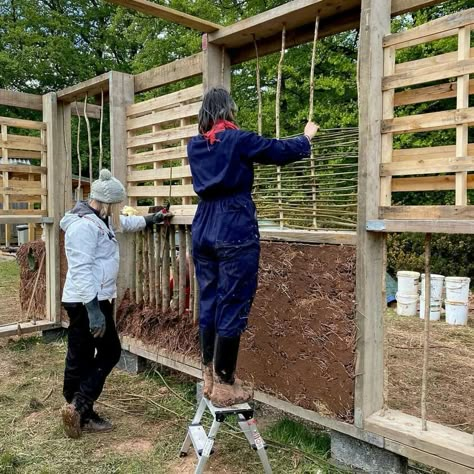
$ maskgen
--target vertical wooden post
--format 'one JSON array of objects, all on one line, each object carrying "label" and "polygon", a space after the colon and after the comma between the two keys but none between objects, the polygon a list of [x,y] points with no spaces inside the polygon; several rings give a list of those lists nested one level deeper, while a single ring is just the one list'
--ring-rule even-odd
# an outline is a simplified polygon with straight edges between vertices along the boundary
[{"label": "vertical wooden post", "polygon": [[169,229],[170,235],[170,247],[171,263],[171,267],[173,282],[173,292],[171,297],[173,304],[173,309],[179,309],[179,271],[177,262],[176,257],[176,234],[177,226],[171,224]]},{"label": "vertical wooden post", "polygon": [[[2,156],[2,164],[8,165],[9,161],[7,144],[8,142],[8,130],[7,125],[1,125]],[[6,223],[5,228],[5,246],[8,247],[10,246],[11,231],[11,225]],[[3,196],[3,210],[8,211],[10,208],[10,196],[6,192]],[[9,172],[3,172],[3,187],[5,190],[8,189],[9,183]]]},{"label": "vertical wooden post", "polygon": [[[469,88],[470,76],[468,74],[457,78],[457,109],[469,108]],[[467,124],[456,126],[456,158],[464,158],[468,156],[468,137],[469,129]],[[458,60],[462,61],[470,58],[471,27],[467,26],[459,30],[458,39]],[[467,172],[458,172],[455,176],[455,201],[457,206],[467,205]]]},{"label": "vertical wooden post", "polygon": [[53,224],[45,224],[46,244],[46,287],[47,317],[52,321],[60,323],[61,317],[60,257],[59,230],[59,222],[65,212],[66,197],[65,187],[71,184],[67,182],[67,158],[65,151],[64,128],[63,124],[64,116],[64,106],[57,103],[57,97],[55,93],[50,93],[43,96],[43,120],[46,124],[47,162],[47,199],[48,217],[53,218]]},{"label": "vertical wooden post", "polygon": [[[134,103],[134,76],[112,71],[110,75],[109,90],[110,128],[111,170],[113,175],[122,182],[126,189],[128,188],[127,183],[127,146],[126,113],[127,106]],[[117,236],[120,244],[120,266],[121,270],[118,276],[118,303],[122,299],[125,291],[134,287],[134,272],[128,270],[134,267],[134,260],[135,256],[134,245],[134,234],[124,234],[122,233]]]},{"label": "vertical wooden post", "polygon": [[187,258],[186,233],[184,225],[180,225],[179,228],[179,314],[181,315],[185,312],[186,306],[186,288]]},{"label": "vertical wooden post", "polygon": [[366,418],[383,407],[383,380],[384,376],[383,357],[383,251],[384,240],[382,235],[368,232],[366,228],[366,220],[378,218],[380,189],[379,182],[379,170],[382,144],[381,133],[382,106],[383,48],[383,37],[390,32],[391,0],[362,0],[359,55],[363,60],[359,62],[358,78],[359,84],[359,121],[360,133],[359,156],[359,189],[357,238],[356,320],[358,332],[356,352],[355,409],[355,426],[362,428]]},{"label": "vertical wooden post", "polygon": [[203,58],[203,83],[204,91],[213,86],[222,86],[226,88],[230,91],[231,89],[231,70],[230,57],[225,49],[212,44],[205,44]]},{"label": "vertical wooden post", "polygon": [[162,249],[162,293],[162,309],[163,313],[169,310],[170,306],[170,245],[169,241],[170,237],[169,234],[171,231],[171,226],[167,227],[163,225],[160,226],[161,231]]}]

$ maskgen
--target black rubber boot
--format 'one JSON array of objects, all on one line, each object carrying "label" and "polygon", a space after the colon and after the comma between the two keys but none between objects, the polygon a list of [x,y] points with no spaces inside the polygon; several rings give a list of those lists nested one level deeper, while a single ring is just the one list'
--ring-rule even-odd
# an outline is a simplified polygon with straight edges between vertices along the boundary
[{"label": "black rubber boot", "polygon": [[82,417],[81,422],[81,427],[83,432],[92,433],[100,433],[109,432],[113,430],[114,428],[113,424],[108,420],[104,418],[92,409]]},{"label": "black rubber boot", "polygon": [[204,329],[200,328],[200,339],[201,355],[203,367],[203,380],[204,378],[203,396],[209,399],[213,389],[213,362],[215,342],[215,332],[214,328],[206,328]]},{"label": "black rubber boot", "polygon": [[252,398],[253,394],[251,389],[244,387],[241,381],[235,377],[240,341],[240,336],[230,338],[226,337],[217,336],[216,340],[214,358],[214,384],[211,396],[211,400],[214,406],[219,407],[227,407],[247,402]]},{"label": "black rubber boot", "polygon": [[84,416],[92,410],[92,403],[77,393],[74,397],[71,403],[64,406],[61,411],[64,430],[67,436],[74,439],[80,438],[82,431],[82,420]]}]

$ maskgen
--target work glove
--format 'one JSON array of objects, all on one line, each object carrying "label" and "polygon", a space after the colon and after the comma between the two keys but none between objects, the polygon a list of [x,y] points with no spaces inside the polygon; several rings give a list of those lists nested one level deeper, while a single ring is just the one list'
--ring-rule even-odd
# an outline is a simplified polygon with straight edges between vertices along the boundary
[{"label": "work glove", "polygon": [[94,338],[100,338],[104,336],[106,329],[106,321],[105,317],[100,308],[99,303],[97,296],[94,299],[87,303],[85,305],[88,315],[90,331]]},{"label": "work glove", "polygon": [[155,224],[159,224],[161,223],[166,219],[170,219],[174,216],[173,215],[169,210],[169,206],[165,207],[162,207],[159,211],[144,217],[146,222],[147,227],[151,227]]}]

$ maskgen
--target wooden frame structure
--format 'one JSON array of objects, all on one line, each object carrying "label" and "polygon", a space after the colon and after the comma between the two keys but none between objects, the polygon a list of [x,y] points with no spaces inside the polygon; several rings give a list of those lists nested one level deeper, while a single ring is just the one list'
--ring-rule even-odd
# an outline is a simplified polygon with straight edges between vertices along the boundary
[{"label": "wooden frame structure", "polygon": [[[390,34],[390,17],[435,4],[441,0],[294,0],[272,10],[229,26],[223,27],[161,7],[145,0],[109,0],[114,3],[177,22],[206,33],[205,49],[200,53],[134,76],[113,72],[43,97],[0,90],[0,104],[43,110],[44,151],[46,158],[42,189],[47,189],[41,214],[28,217],[45,224],[47,238],[48,318],[35,327],[28,323],[20,329],[25,332],[59,325],[59,220],[69,199],[71,173],[70,118],[74,102],[103,91],[109,95],[112,170],[127,186],[130,202],[146,213],[148,204],[161,204],[171,196],[177,210],[171,230],[121,237],[122,268],[136,268],[119,274],[120,298],[126,289],[133,289],[136,298],[166,310],[173,300],[181,312],[185,308],[185,279],[194,201],[185,149],[186,140],[196,132],[195,120],[202,92],[211,85],[222,84],[230,87],[231,64],[236,64],[255,57],[253,38],[258,39],[260,56],[280,49],[280,31],[284,23],[287,28],[287,48],[313,40],[315,16],[320,16],[320,37],[360,27],[359,98],[360,102],[359,145],[359,195],[357,232],[270,231],[261,235],[272,240],[357,245],[357,318],[358,334],[355,388],[354,424],[343,423],[261,393],[256,398],[275,407],[409,458],[455,473],[474,473],[474,449],[471,436],[433,423],[424,432],[418,419],[392,410],[383,413],[383,257],[386,232],[474,232],[472,213],[466,201],[466,190],[471,187],[472,147],[467,141],[467,127],[474,122],[473,113],[465,99],[474,91],[468,75],[474,72],[472,53],[467,44],[474,13],[467,11],[417,29],[395,35]],[[456,173],[448,186],[456,191],[456,206],[421,211],[410,209],[394,210],[390,198],[392,192],[408,189],[409,184],[400,185],[398,179],[412,180],[406,174],[425,174],[428,154],[430,162],[429,174],[448,172]],[[425,117],[423,125],[414,117],[394,118],[394,107],[417,102],[419,92],[399,91],[395,89],[420,83],[420,73],[424,81],[456,77],[456,83],[424,87],[422,96],[440,98],[457,97],[457,110]],[[393,149],[393,135],[400,132],[441,128],[456,127],[456,145],[448,149],[399,151]],[[407,64],[395,64],[395,50],[401,47],[458,34],[459,44],[457,52]],[[124,349],[194,376],[200,377],[200,363],[187,357],[144,345],[139,341],[123,337]],[[192,77],[198,85],[142,102],[135,102],[137,94]],[[18,333],[16,327],[0,328],[0,335]],[[194,302],[189,309],[196,315],[197,287],[193,282]],[[177,260],[173,250],[177,245],[186,249]],[[8,224],[24,220],[24,216],[9,216]],[[2,157],[2,166],[7,172],[8,150]],[[169,292],[169,276],[174,278],[174,295]],[[97,106],[89,106],[92,114],[101,113]],[[428,177],[422,186],[431,186],[432,178]],[[146,280],[140,276],[145,273],[152,275]]]}]

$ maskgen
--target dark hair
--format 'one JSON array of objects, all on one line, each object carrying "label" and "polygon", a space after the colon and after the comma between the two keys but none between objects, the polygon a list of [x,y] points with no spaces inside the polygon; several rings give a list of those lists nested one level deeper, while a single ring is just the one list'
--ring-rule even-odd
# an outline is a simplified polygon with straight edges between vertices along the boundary
[{"label": "dark hair", "polygon": [[202,105],[198,115],[199,123],[199,132],[202,134],[208,132],[218,120],[226,120],[235,123],[235,120],[234,116],[237,110],[236,105],[229,92],[224,87],[212,87],[205,93]]}]

